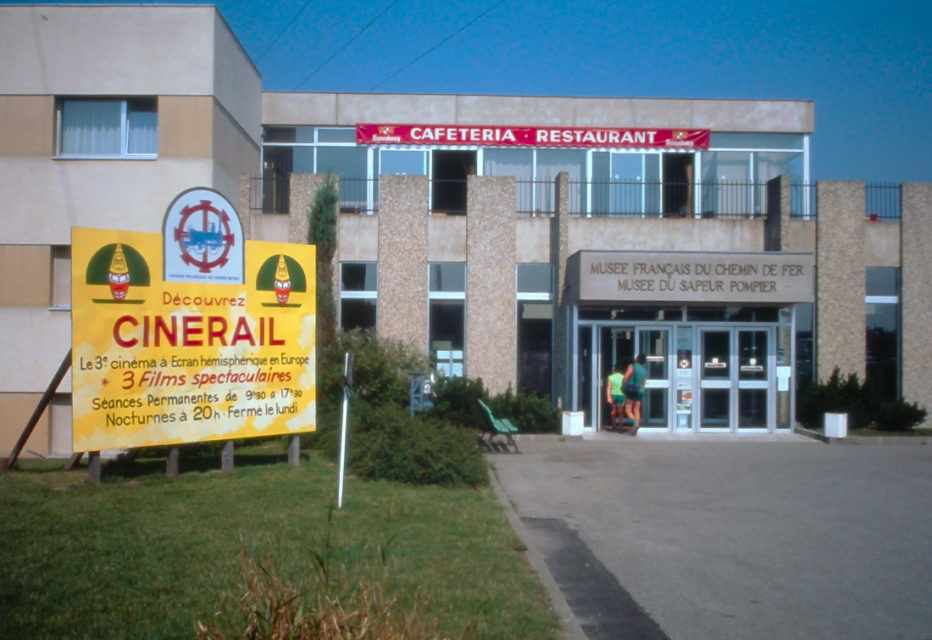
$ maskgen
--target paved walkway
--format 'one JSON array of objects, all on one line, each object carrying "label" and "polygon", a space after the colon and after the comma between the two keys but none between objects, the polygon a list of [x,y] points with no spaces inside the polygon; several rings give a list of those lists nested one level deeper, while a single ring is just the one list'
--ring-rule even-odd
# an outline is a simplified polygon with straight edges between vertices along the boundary
[{"label": "paved walkway", "polygon": [[932,447],[829,445],[797,435],[763,436],[676,436],[641,433],[637,438],[608,432],[577,439],[536,436],[519,440],[521,454],[490,454],[502,500],[566,626],[568,638],[732,639],[861,638],[932,639]]}]

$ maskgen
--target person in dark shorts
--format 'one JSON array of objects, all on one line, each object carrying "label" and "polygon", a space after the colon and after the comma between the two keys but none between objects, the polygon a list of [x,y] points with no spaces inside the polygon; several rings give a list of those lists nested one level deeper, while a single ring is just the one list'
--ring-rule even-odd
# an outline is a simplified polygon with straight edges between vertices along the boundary
[{"label": "person in dark shorts", "polygon": [[622,391],[626,399],[625,404],[625,415],[633,421],[633,435],[636,435],[640,426],[644,384],[648,374],[645,365],[646,359],[643,353],[638,353],[634,362],[628,366],[623,378]]}]

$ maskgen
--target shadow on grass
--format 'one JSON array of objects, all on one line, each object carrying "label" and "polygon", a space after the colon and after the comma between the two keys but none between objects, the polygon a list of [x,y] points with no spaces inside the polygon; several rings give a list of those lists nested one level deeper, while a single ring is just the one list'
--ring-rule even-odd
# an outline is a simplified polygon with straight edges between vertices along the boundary
[{"label": "shadow on grass", "polygon": [[[168,457],[172,447],[154,447],[133,450],[103,463],[102,472],[103,477],[117,477],[123,479],[134,479],[149,476],[165,476],[167,468]],[[222,471],[222,444],[212,444],[179,445],[178,474]],[[233,468],[256,467],[287,463],[288,459],[287,447],[275,442],[244,445],[234,445]],[[311,456],[303,451],[299,457],[301,463],[309,461]]]}]

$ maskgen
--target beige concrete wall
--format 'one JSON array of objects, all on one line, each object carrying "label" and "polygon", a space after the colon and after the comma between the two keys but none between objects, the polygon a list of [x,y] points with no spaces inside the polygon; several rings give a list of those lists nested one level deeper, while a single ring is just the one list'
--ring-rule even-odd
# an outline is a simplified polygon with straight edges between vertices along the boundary
[{"label": "beige concrete wall", "polygon": [[[435,215],[428,218],[428,259],[432,262],[466,262],[468,254],[467,247],[468,223],[467,216],[455,216]],[[512,219],[515,212],[511,212]]]},{"label": "beige concrete wall", "polygon": [[764,219],[746,220],[706,219],[684,218],[680,219],[596,218],[571,218],[568,222],[569,244],[569,255],[583,249],[596,250],[708,251],[764,251]]},{"label": "beige concrete wall", "polygon": [[41,245],[0,245],[0,287],[0,307],[49,307],[51,302],[50,292],[52,275],[51,270],[52,264],[50,247]]},{"label": "beige concrete wall", "polygon": [[0,75],[0,94],[102,95],[210,95],[214,93],[215,73],[215,8],[207,6],[99,6],[36,5],[0,7],[0,54],[5,72]]},{"label": "beige concrete wall", "polygon": [[[0,456],[6,457],[10,454],[24,431],[24,429],[42,397],[43,393],[8,393],[0,392]],[[35,457],[35,453],[45,456],[51,451],[51,425],[50,414],[47,410],[41,417],[21,452],[21,457],[26,458]]]},{"label": "beige concrete wall", "polygon": [[[0,307],[0,385],[0,392],[37,392],[44,390],[71,347],[71,315],[69,311],[30,307]],[[62,383],[62,389],[70,389],[70,372]]]},{"label": "beige concrete wall", "polygon": [[[9,126],[24,133],[5,147],[13,152],[0,156],[0,193],[4,193],[3,212],[4,225],[0,225],[0,244],[70,244],[71,226],[158,232],[166,209],[175,196],[191,186],[214,184],[214,162],[212,158],[213,100],[209,97],[160,97],[159,160],[54,160],[54,100],[48,96],[3,98],[3,113],[10,117]],[[236,202],[236,190],[234,182],[226,192],[227,197]],[[39,141],[32,145],[24,141],[32,135]],[[258,148],[253,148],[253,156],[258,164]]]},{"label": "beige concrete wall", "polygon": [[[211,92],[226,113],[228,118],[241,129],[241,134],[247,138],[258,148],[261,138],[261,76],[249,57],[219,12],[215,12],[214,19],[213,83]],[[259,166],[257,157],[249,172],[258,172]]]},{"label": "beige concrete wall", "polygon": [[106,161],[78,160],[51,161],[47,158],[0,158],[0,191],[6,198],[1,206],[4,223],[0,226],[0,244],[70,244],[71,226],[159,232],[165,212],[174,197],[191,186],[212,184],[213,163],[208,159],[162,160],[157,161],[129,160]]},{"label": "beige concrete wall", "polygon": [[863,183],[847,182],[818,182],[817,262],[816,296],[817,379],[826,380],[837,366],[843,376],[855,372],[863,382],[865,370],[865,273],[863,261],[865,242],[864,209],[865,195]]},{"label": "beige concrete wall", "polygon": [[424,353],[428,353],[428,217],[425,213],[423,203],[428,202],[428,180],[426,176],[383,176],[380,185],[379,238],[379,267],[378,332],[381,337],[407,343]]},{"label": "beige concrete wall", "polygon": [[[4,71],[0,76],[0,235],[0,393],[3,397],[0,415],[20,411],[21,400],[42,392],[70,346],[70,313],[51,310],[51,246],[70,244],[72,226],[159,232],[166,209],[176,195],[193,186],[215,187],[234,203],[240,200],[239,174],[258,172],[261,119],[261,76],[213,6],[62,6],[0,6],[0,50]],[[159,149],[158,159],[56,159],[56,96],[136,96],[158,97]],[[35,449],[42,454],[70,446],[70,414],[59,410],[55,442],[50,441],[48,422]],[[70,389],[70,374],[61,387]]]},{"label": "beige concrete wall", "polygon": [[53,96],[0,95],[0,157],[10,158],[19,157],[51,157],[55,152],[55,113]]},{"label": "beige concrete wall", "polygon": [[290,221],[288,215],[280,214],[267,214],[255,213],[250,216],[251,224],[251,231],[250,240],[256,240],[274,242],[288,242],[289,225]]},{"label": "beige concrete wall", "polygon": [[901,254],[900,240],[901,232],[900,223],[894,222],[872,222],[865,220],[864,225],[865,249],[864,262],[865,266],[892,267],[899,267]]},{"label": "beige concrete wall", "polygon": [[902,229],[902,291],[901,300],[902,322],[902,394],[907,401],[921,403],[927,410],[932,410],[932,383],[930,379],[930,363],[932,359],[932,342],[929,330],[932,325],[932,236],[932,184],[902,184],[901,203]]},{"label": "beige concrete wall", "polygon": [[516,260],[520,263],[550,262],[550,235],[551,219],[544,217],[518,218],[516,222]]},{"label": "beige concrete wall", "polygon": [[339,218],[338,235],[338,253],[340,261],[377,261],[379,244],[379,215],[340,214]]},{"label": "beige concrete wall", "polygon": [[[213,128],[212,146],[210,156],[213,161],[212,187],[226,196],[230,202],[234,202],[238,189],[239,175],[259,175],[261,163],[260,146],[256,140],[247,134],[218,101],[214,101],[212,122]],[[240,211],[241,217],[246,212]]]},{"label": "beige concrete wall", "polygon": [[266,93],[263,97],[263,122],[295,125],[332,125],[352,126],[361,122],[516,125],[548,126],[691,127],[727,131],[791,132],[808,133],[814,130],[814,103],[807,101],[766,101],[655,99],[497,96],[370,94],[322,93],[318,94]]},{"label": "beige concrete wall", "polygon": [[158,115],[159,127],[158,154],[160,159],[185,159],[210,158],[212,151],[214,108],[214,100],[208,96],[161,96],[158,101]]},{"label": "beige concrete wall", "polygon": [[786,244],[782,250],[786,251],[815,253],[816,247],[817,224],[815,220],[790,220],[784,237]]},{"label": "beige concrete wall", "polygon": [[514,210],[515,179],[511,177],[479,178],[471,176],[468,181],[468,214],[466,218],[468,234],[466,324],[466,374],[472,378],[481,378],[491,394],[503,393],[510,386],[515,390],[516,358],[517,351],[515,249],[516,218]]}]

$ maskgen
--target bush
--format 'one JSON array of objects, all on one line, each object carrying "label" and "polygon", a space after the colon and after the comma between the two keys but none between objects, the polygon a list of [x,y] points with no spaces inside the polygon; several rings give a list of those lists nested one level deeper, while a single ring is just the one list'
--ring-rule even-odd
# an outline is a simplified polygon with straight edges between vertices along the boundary
[{"label": "bush", "polygon": [[561,429],[559,412],[553,409],[550,399],[536,395],[523,393],[515,395],[510,387],[504,394],[500,394],[491,399],[490,404],[496,416],[508,417],[522,433],[558,433]]},{"label": "bush", "polygon": [[848,413],[849,423],[852,429],[866,428],[870,422],[864,411],[864,402],[861,384],[856,374],[849,374],[846,379],[842,379],[839,369],[836,368],[825,383],[814,383],[802,389],[799,398],[798,418],[803,425],[810,428],[822,428],[824,413]]},{"label": "bush", "polygon": [[488,400],[488,393],[481,378],[471,379],[464,377],[441,377],[434,386],[433,393],[433,405],[428,414],[432,417],[444,420],[453,424],[473,430],[483,427],[487,418],[478,403],[479,399]]},{"label": "bush", "polygon": [[485,464],[473,433],[430,416],[411,417],[408,410],[392,405],[376,406],[358,416],[358,428],[353,433],[353,441],[349,448],[351,469],[358,476],[371,479],[381,479],[416,484],[432,484],[450,487],[473,487],[485,485],[488,480]]},{"label": "bush", "polygon": [[339,333],[337,348],[339,355],[332,363],[322,363],[318,383],[319,406],[328,407],[339,406],[342,401],[344,368],[344,353],[351,353],[354,358],[353,393],[375,407],[386,403],[407,407],[409,403],[409,373],[415,371],[426,371],[428,366],[427,358],[417,354],[413,348],[403,343],[389,340],[380,340],[361,330]]},{"label": "bush", "polygon": [[886,400],[880,385],[868,381],[862,385],[856,374],[850,374],[843,380],[837,367],[825,383],[817,383],[801,388],[799,397],[798,418],[803,425],[812,429],[822,428],[824,414],[828,412],[837,413],[847,413],[850,427],[857,430],[873,428],[884,431],[909,431],[924,420],[927,412],[917,404],[899,400]]},{"label": "bush", "polygon": [[881,431],[900,432],[910,431],[925,420],[927,411],[915,403],[909,403],[901,399],[896,401],[887,403],[875,416],[876,428]]}]

